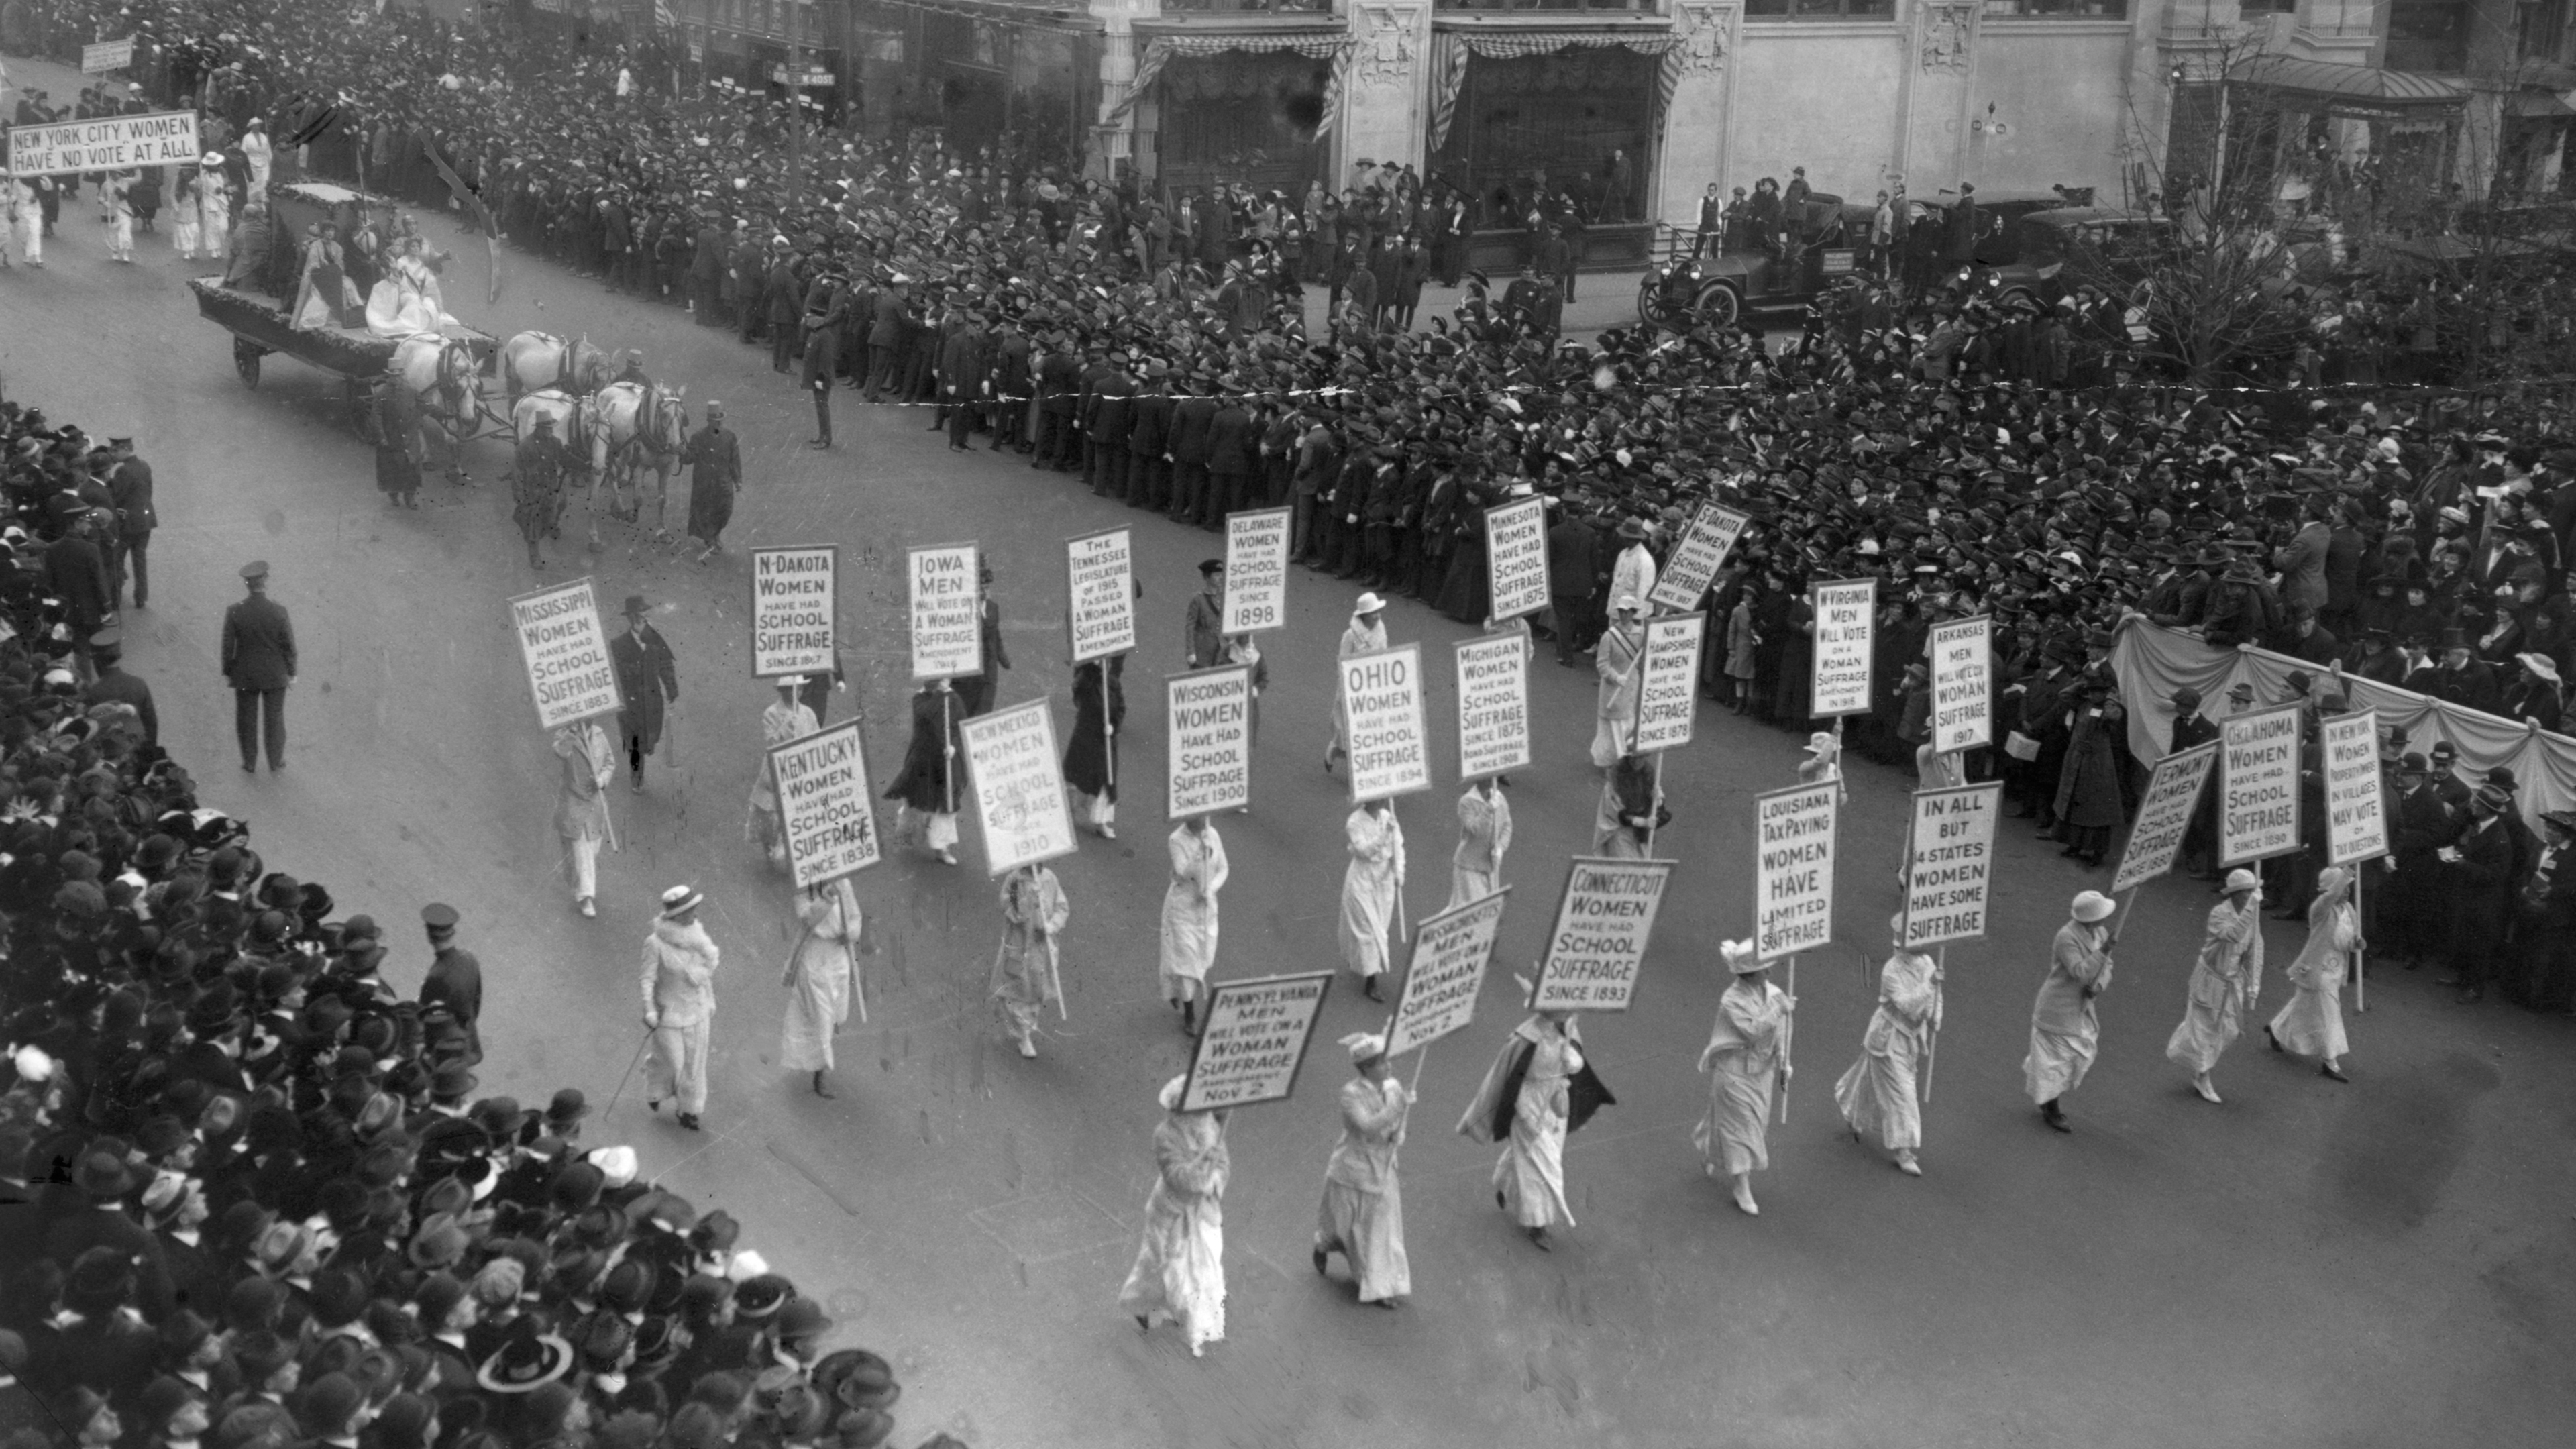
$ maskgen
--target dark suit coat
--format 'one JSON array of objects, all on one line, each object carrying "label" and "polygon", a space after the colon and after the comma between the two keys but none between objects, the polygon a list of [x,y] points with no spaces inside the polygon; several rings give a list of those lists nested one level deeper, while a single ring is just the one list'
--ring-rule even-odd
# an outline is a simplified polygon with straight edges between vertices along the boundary
[{"label": "dark suit coat", "polygon": [[1214,398],[1200,396],[1181,398],[1176,405],[1169,440],[1169,449],[1176,463],[1204,466],[1210,462],[1210,432],[1219,405]]},{"label": "dark suit coat", "polygon": [[803,289],[799,284],[792,258],[782,255],[769,269],[764,295],[765,320],[773,324],[799,322]]},{"label": "dark suit coat", "polygon": [[262,594],[253,594],[231,605],[225,616],[221,644],[221,667],[226,678],[236,690],[274,690],[287,688],[297,670],[296,646],[288,611]]},{"label": "dark suit coat", "polygon": [[611,641],[610,649],[623,707],[620,719],[625,732],[642,738],[647,753],[657,745],[663,724],[665,701],[677,699],[675,660],[668,645],[653,627],[646,623],[640,630],[621,634]]},{"label": "dark suit coat", "polygon": [[1043,412],[1062,417],[1072,417],[1080,398],[1082,383],[1079,359],[1069,352],[1055,351],[1047,354],[1038,369]]},{"label": "dark suit coat", "polygon": [[694,249],[690,266],[691,276],[700,282],[715,282],[722,278],[726,268],[725,242],[722,232],[713,225],[700,227],[696,234]]},{"label": "dark suit coat", "polygon": [[104,670],[87,688],[85,696],[91,703],[106,702],[124,703],[134,708],[142,724],[147,744],[158,745],[158,714],[147,682],[121,669]]},{"label": "dark suit coat", "polygon": [[63,601],[75,636],[83,640],[96,631],[112,604],[105,566],[99,545],[84,537],[67,535],[46,546],[45,571],[49,589]]},{"label": "dark suit coat", "polygon": [[478,1021],[482,1000],[482,978],[478,959],[471,953],[458,948],[441,948],[424,976],[418,999],[422,1005],[444,1004],[454,1013],[459,1023],[465,1027],[475,1051],[480,1052]]},{"label": "dark suit coat", "polygon": [[131,458],[121,464],[110,477],[108,486],[113,506],[117,513],[120,534],[128,538],[148,533],[157,526],[157,514],[154,508],[154,480],[151,466],[140,458]]},{"label": "dark suit coat", "polygon": [[979,385],[985,374],[986,335],[979,327],[969,324],[948,335],[940,347],[938,373],[943,386],[954,390],[958,397],[972,398],[980,394]]},{"label": "dark suit coat", "polygon": [[1140,394],[1130,403],[1126,448],[1136,456],[1159,459],[1165,451],[1174,427],[1175,399],[1167,392]]},{"label": "dark suit coat", "polygon": [[1218,404],[1208,432],[1207,455],[1208,466],[1213,473],[1227,475],[1249,474],[1255,470],[1251,415],[1238,401],[1228,399]]}]

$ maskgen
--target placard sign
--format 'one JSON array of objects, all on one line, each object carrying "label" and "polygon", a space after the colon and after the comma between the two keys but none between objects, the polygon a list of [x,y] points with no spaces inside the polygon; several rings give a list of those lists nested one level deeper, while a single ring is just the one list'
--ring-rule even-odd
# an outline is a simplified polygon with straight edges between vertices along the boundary
[{"label": "placard sign", "polygon": [[1429,788],[1430,778],[1418,644],[1407,644],[1338,661],[1339,692],[1347,721],[1352,800],[1356,803]]},{"label": "placard sign", "polygon": [[1485,509],[1491,618],[1499,621],[1541,612],[1549,607],[1551,583],[1547,553],[1545,502],[1536,496]]},{"label": "placard sign", "polygon": [[516,597],[510,601],[513,625],[542,729],[550,730],[574,721],[620,709],[621,699],[607,640],[595,605],[590,578],[584,577],[553,588]]},{"label": "placard sign", "polygon": [[1572,862],[1536,987],[1533,1009],[1624,1011],[1630,1007],[1662,894],[1676,861],[1576,857]]},{"label": "placard sign", "polygon": [[1387,1055],[1394,1056],[1426,1045],[1470,1025],[1511,887],[1510,886],[1420,921],[1412,946],[1401,994],[1387,1033]]},{"label": "placard sign", "polygon": [[1136,646],[1136,622],[1130,530],[1122,527],[1067,540],[1068,636],[1071,660],[1076,663],[1132,651]]},{"label": "placard sign", "polygon": [[942,546],[919,546],[909,549],[910,629],[911,670],[914,679],[953,678],[982,672],[978,545],[967,543]]},{"label": "placard sign", "polygon": [[2164,757],[2155,765],[2111,885],[2113,894],[2123,893],[2172,870],[2203,790],[2219,754],[2220,742],[2214,741]]},{"label": "placard sign", "polygon": [[18,177],[195,164],[203,154],[195,111],[175,111],[19,126],[8,132],[8,169]]},{"label": "placard sign", "polygon": [[859,722],[855,718],[768,750],[793,880],[798,889],[815,887],[876,864],[882,858],[881,842],[876,826]]},{"label": "placard sign", "polygon": [[1251,746],[1251,670],[1249,665],[1232,665],[1166,677],[1167,755],[1166,816],[1178,820],[1248,805]]},{"label": "placard sign", "polygon": [[2221,785],[2219,828],[2222,865],[2236,865],[2294,851],[2300,846],[2299,772],[2302,725],[2300,706],[2293,705],[2235,716],[2221,723]]},{"label": "placard sign", "polygon": [[81,69],[86,74],[100,74],[128,68],[132,63],[135,41],[129,37],[123,40],[85,43],[82,48]]},{"label": "placard sign", "polygon": [[990,874],[997,877],[1016,867],[1072,853],[1077,848],[1047,702],[1042,699],[961,722],[961,731]]},{"label": "placard sign", "polygon": [[792,546],[750,549],[752,672],[754,678],[773,678],[793,674],[830,673],[834,667],[837,587],[837,545]]},{"label": "placard sign", "polygon": [[1291,512],[1285,508],[1232,513],[1226,516],[1225,578],[1221,612],[1221,631],[1229,635],[1282,627],[1284,623]]},{"label": "placard sign", "polygon": [[1331,971],[1213,984],[1181,1098],[1181,1111],[1204,1111],[1288,1099],[1331,984]]},{"label": "placard sign", "polygon": [[1934,750],[1944,753],[1987,746],[1993,743],[1993,694],[1990,616],[1982,616],[1936,624],[1930,634]]},{"label": "placard sign", "polygon": [[1675,612],[1693,608],[1707,592],[1749,522],[1748,513],[1712,504],[1702,506],[1673,548],[1646,602],[1655,610]]},{"label": "placard sign", "polygon": [[1985,936],[2001,784],[1990,783],[1915,792],[1904,887],[1905,944],[1910,948]]},{"label": "placard sign", "polygon": [[1872,704],[1876,579],[1816,583],[1810,588],[1813,617],[1813,657],[1811,717],[1822,718],[1869,713]]},{"label": "placard sign", "polygon": [[1531,761],[1526,661],[1529,643],[1523,635],[1493,635],[1458,643],[1455,658],[1458,695],[1458,734],[1461,780],[1473,780],[1528,767]]},{"label": "placard sign", "polygon": [[1639,754],[1679,747],[1692,740],[1698,696],[1698,679],[1706,619],[1704,613],[1651,618],[1644,623],[1636,720],[1631,749]]},{"label": "placard sign", "polygon": [[1831,944],[1833,883],[1837,830],[1836,781],[1766,792],[1756,797],[1757,854],[1755,939],[1757,958],[1765,961]]},{"label": "placard sign", "polygon": [[2327,815],[2329,862],[2336,865],[2349,865],[2387,855],[2390,848],[2377,750],[2378,726],[2375,708],[2319,722],[2324,766],[2324,798]]}]

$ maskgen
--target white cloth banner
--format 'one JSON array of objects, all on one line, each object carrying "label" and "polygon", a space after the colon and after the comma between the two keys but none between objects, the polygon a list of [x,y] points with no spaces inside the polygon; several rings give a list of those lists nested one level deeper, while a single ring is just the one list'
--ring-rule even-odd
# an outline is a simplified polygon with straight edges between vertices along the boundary
[{"label": "white cloth banner", "polygon": [[19,126],[8,133],[8,171],[21,178],[43,175],[124,170],[169,165],[193,165],[202,157],[197,116],[192,110],[94,118],[90,120]]}]

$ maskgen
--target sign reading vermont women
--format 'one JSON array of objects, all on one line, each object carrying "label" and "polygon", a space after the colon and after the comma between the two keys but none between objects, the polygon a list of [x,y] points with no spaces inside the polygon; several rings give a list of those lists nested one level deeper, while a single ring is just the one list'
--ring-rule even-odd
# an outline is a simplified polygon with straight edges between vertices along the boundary
[{"label": "sign reading vermont women", "polygon": [[591,580],[587,577],[511,599],[512,620],[541,727],[550,730],[568,723],[619,709],[622,704],[606,637],[595,606]]},{"label": "sign reading vermont women", "polygon": [[751,549],[751,596],[752,674],[756,678],[832,672],[835,660],[837,545],[758,548]]},{"label": "sign reading vermont women", "polygon": [[2113,881],[2112,893],[2122,893],[2171,871],[2217,757],[2220,745],[2215,741],[2167,756],[2157,763],[2145,791]]},{"label": "sign reading vermont women", "polygon": [[799,889],[820,885],[878,863],[882,847],[875,823],[860,725],[854,718],[772,748],[769,753],[793,879]]}]

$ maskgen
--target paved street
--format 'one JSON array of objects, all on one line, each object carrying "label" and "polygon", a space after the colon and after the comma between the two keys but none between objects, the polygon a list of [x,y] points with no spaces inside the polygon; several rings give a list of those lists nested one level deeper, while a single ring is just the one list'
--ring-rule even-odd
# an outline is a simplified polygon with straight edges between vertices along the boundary
[{"label": "paved street", "polygon": [[[165,236],[145,236],[134,268],[107,263],[92,212],[68,205],[45,271],[0,273],[0,376],[9,394],[101,436],[132,434],[161,479],[153,608],[128,616],[129,664],[158,691],[166,738],[215,806],[249,817],[267,861],[392,924],[394,981],[419,979],[418,907],[451,901],[487,973],[485,1088],[534,1097],[571,1082],[606,1107],[638,1046],[636,952],[661,887],[698,882],[725,958],[706,1133],[647,1116],[635,1083],[585,1136],[634,1143],[665,1186],[744,1220],[745,1237],[899,1367],[903,1444],[943,1427],[985,1446],[2375,1445],[2562,1443],[2576,1405],[2565,1357],[2576,1336],[2576,1022],[2453,1004],[2418,974],[2378,976],[2352,1029],[2351,1086],[2243,1043],[2217,1071],[2224,1108],[2198,1102],[2161,1049],[2179,1014],[2206,888],[2161,881],[2132,913],[2095,1075],[2068,1103],[2075,1135],[2048,1133],[2019,1091],[2028,1009],[2067,896],[2104,883],[2008,822],[1995,939],[1949,952],[1949,1007],[1919,1182],[1843,1134],[1829,1098],[1868,1017],[1910,779],[1858,764],[1843,828],[1835,948],[1801,962],[1797,1079],[1753,1220],[1701,1175],[1689,1138],[1705,1089],[1692,1067],[1724,978],[1715,943],[1749,929],[1750,796],[1793,780],[1798,738],[1709,710],[1665,777],[1675,818],[1659,841],[1682,862],[1634,1013],[1588,1019],[1585,1036],[1619,1101],[1572,1141],[1568,1191],[1579,1225],[1541,1255],[1491,1208],[1488,1152],[1450,1130],[1515,1013],[1508,973],[1536,955],[1569,854],[1589,844],[1591,675],[1540,661],[1532,681],[1541,765],[1515,777],[1514,901],[1476,1029],[1430,1050],[1404,1167],[1416,1296],[1400,1313],[1365,1312],[1304,1262],[1344,1064],[1331,1039],[1382,1017],[1341,978],[1296,1100],[1237,1114],[1227,1219],[1228,1337],[1203,1363],[1115,1310],[1149,1183],[1155,1088],[1183,1065],[1185,1041],[1154,989],[1155,924],[1164,878],[1158,674],[1179,662],[1182,608],[1215,538],[1117,507],[1011,457],[949,455],[923,412],[835,399],[839,451],[809,453],[807,404],[754,348],[510,252],[498,305],[484,306],[482,244],[436,221],[453,311],[498,335],[534,327],[642,349],[655,378],[728,403],[749,473],[724,556],[703,567],[612,522],[602,547],[534,576],[509,520],[502,444],[472,450],[476,488],[429,482],[420,512],[387,511],[329,376],[273,356],[256,392],[235,379],[225,333],[198,318]],[[767,689],[747,677],[745,547],[822,539],[842,544],[855,681],[875,781],[892,778],[905,740],[901,548],[976,538],[996,567],[1011,660],[1000,703],[1050,697],[1067,725],[1061,540],[1122,521],[1135,527],[1146,627],[1131,668],[1122,837],[1055,864],[1074,906],[1063,962],[1070,1012],[1025,1063],[992,1030],[983,997],[998,915],[971,825],[955,870],[908,855],[862,875],[869,1024],[846,1037],[833,1103],[774,1066],[792,916],[743,829]],[[505,625],[507,597],[585,571],[606,604],[641,591],[680,658],[673,761],[612,801],[624,851],[603,858],[600,920],[574,915],[551,831],[554,770]],[[1319,772],[1332,650],[1351,588],[1300,571],[1275,635],[1252,815],[1219,821],[1232,856],[1219,978],[1331,966],[1344,795]],[[215,656],[219,618],[254,556],[297,623],[303,659],[284,774],[239,774]],[[1442,904],[1455,831],[1446,666],[1431,669],[1440,790],[1403,801],[1415,919]],[[1387,627],[1437,662],[1466,630],[1402,602]],[[2269,1013],[2300,928],[2270,924]]]}]

